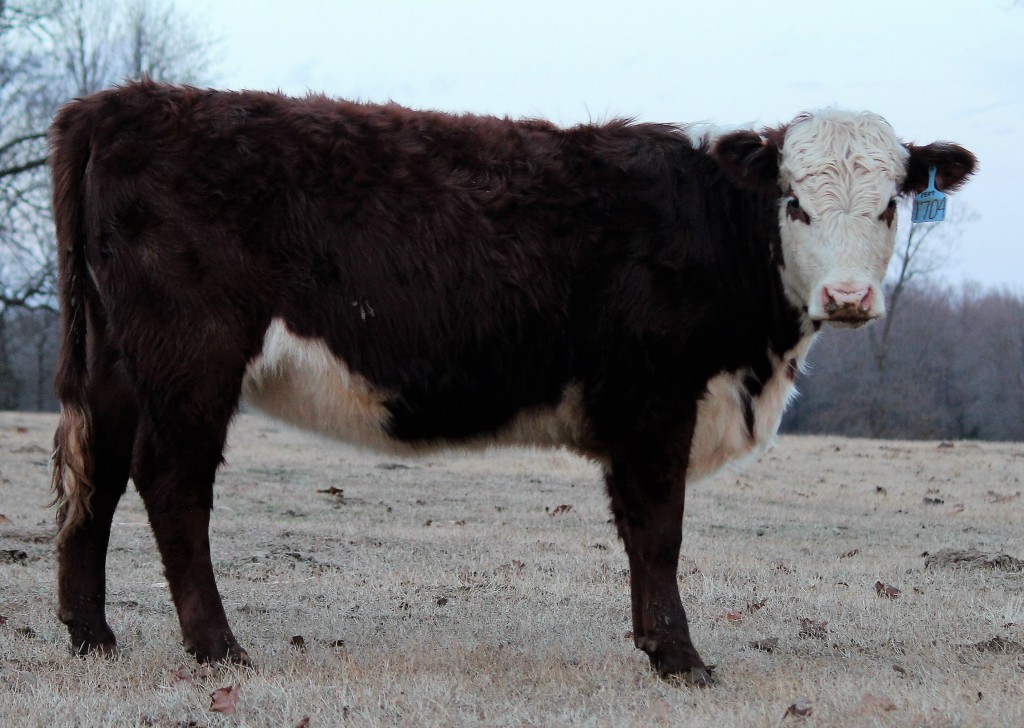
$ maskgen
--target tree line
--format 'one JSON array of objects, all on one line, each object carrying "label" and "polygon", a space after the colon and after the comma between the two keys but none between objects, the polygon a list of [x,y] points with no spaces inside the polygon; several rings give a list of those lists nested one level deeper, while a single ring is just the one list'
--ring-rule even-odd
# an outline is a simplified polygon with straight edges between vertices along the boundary
[{"label": "tree line", "polygon": [[783,422],[784,433],[826,433],[880,438],[1024,440],[1024,296],[1005,290],[983,289],[973,283],[955,287],[923,280],[906,288],[898,301],[884,358],[880,349],[882,322],[877,322],[857,331],[824,330],[809,354],[807,373],[797,378],[800,393]]},{"label": "tree line", "polygon": [[[51,386],[56,356],[55,257],[46,162],[46,129],[57,108],[67,100],[128,79],[146,77],[177,82],[204,83],[215,44],[165,0],[0,0],[0,409],[55,410],[57,405]],[[901,214],[901,233],[889,280],[889,317],[857,331],[825,330],[808,357],[808,372],[797,379],[801,393],[783,421],[783,432],[902,438],[970,438],[1024,441],[1024,296],[1017,292],[983,289],[975,285],[952,287],[934,280],[971,217],[962,210],[940,226],[910,226],[905,211]]]}]

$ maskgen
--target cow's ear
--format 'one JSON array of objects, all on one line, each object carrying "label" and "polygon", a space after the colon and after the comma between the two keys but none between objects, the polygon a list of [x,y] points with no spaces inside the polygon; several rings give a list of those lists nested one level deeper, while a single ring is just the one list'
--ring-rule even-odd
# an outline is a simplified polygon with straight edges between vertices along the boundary
[{"label": "cow's ear", "polygon": [[743,130],[724,134],[713,143],[712,154],[717,160],[728,177],[741,187],[752,189],[760,189],[778,186],[780,149],[773,140],[751,130]]},{"label": "cow's ear", "polygon": [[930,168],[934,166],[936,170],[936,188],[943,192],[951,192],[959,188],[976,169],[977,161],[973,154],[961,146],[947,142],[937,142],[923,146],[904,144],[909,153],[906,178],[903,184],[902,191],[909,194],[919,192],[927,188]]}]

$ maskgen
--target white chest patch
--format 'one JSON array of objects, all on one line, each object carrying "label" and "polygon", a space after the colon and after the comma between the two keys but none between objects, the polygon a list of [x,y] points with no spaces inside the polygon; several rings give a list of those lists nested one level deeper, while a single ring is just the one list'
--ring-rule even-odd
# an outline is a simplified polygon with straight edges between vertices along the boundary
[{"label": "white chest patch", "polygon": [[[708,382],[706,395],[698,404],[696,425],[690,452],[687,480],[691,482],[711,476],[727,464],[736,464],[738,458],[758,454],[772,445],[786,407],[795,392],[794,382],[796,371],[802,364],[815,336],[807,336],[781,358],[770,354],[773,365],[772,373],[757,396],[750,396],[744,384],[745,372],[730,372],[717,375]],[[747,425],[752,414],[752,427]]]}]

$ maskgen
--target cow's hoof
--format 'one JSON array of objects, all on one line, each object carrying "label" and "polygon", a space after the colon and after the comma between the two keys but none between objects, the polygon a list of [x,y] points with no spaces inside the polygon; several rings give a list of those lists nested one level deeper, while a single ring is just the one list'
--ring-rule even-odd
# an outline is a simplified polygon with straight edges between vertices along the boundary
[{"label": "cow's hoof", "polygon": [[715,668],[713,665],[707,666],[702,665],[696,666],[667,668],[664,664],[658,669],[660,677],[670,682],[691,687],[709,687],[715,684],[716,680],[714,673]]},{"label": "cow's hoof", "polygon": [[239,665],[245,667],[252,667],[252,662],[247,652],[234,641],[229,644],[218,644],[217,649],[202,648],[197,645],[186,645],[186,651],[201,663],[223,663]]},{"label": "cow's hoof", "polygon": [[96,655],[107,658],[116,657],[119,653],[115,638],[111,637],[110,639],[97,642],[73,642],[70,646],[70,650],[74,655],[79,656]]},{"label": "cow's hoof", "polygon": [[118,654],[116,639],[110,628],[105,625],[95,629],[80,627],[74,627],[69,630],[71,638],[70,651],[77,656],[84,656],[92,654],[108,657],[112,657]]},{"label": "cow's hoof", "polygon": [[253,663],[247,651],[236,645],[231,651],[226,661],[243,667],[252,667]]},{"label": "cow's hoof", "polygon": [[712,667],[693,667],[688,670],[669,676],[674,680],[689,687],[694,687],[703,688],[710,687],[715,684],[716,680],[714,676]]}]

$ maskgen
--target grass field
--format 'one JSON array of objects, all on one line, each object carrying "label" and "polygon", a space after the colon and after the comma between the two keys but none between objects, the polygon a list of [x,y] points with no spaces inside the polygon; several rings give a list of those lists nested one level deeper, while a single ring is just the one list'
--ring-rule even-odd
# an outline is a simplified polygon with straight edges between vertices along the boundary
[{"label": "grass field", "polygon": [[[52,511],[46,508],[52,416],[6,413],[0,421],[0,726],[296,726],[484,725],[681,726],[1024,726],[1024,572],[1001,568],[925,566],[925,554],[949,548],[1024,556],[1024,445],[785,438],[765,458],[690,489],[679,582],[697,648],[716,668],[717,686],[694,690],[660,681],[631,643],[626,558],[612,530],[597,467],[562,452],[513,450],[437,455],[402,462],[328,443],[255,416],[240,417],[217,487],[211,540],[221,592],[236,635],[255,661],[254,669],[200,668],[180,648],[177,623],[139,497],[130,489],[116,515],[108,567],[108,617],[122,648],[116,659],[70,657],[65,629],[56,618]],[[233,714],[210,712],[212,691],[236,685]]]}]

